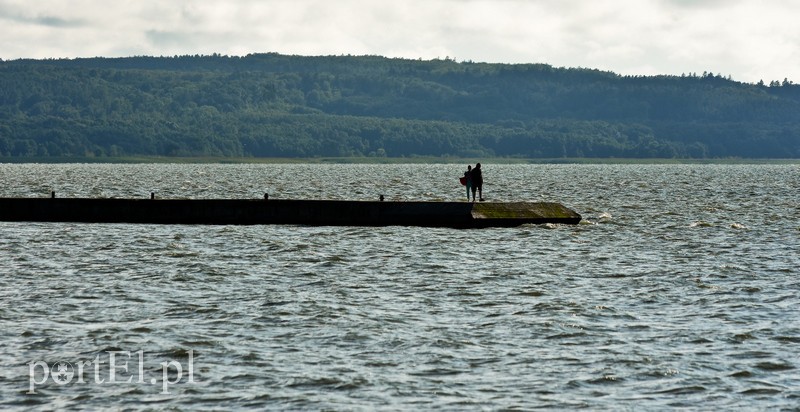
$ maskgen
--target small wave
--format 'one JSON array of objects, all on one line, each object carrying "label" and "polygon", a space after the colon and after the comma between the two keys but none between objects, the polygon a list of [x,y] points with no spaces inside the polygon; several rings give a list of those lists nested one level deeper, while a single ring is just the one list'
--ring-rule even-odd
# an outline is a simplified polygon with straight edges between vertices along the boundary
[{"label": "small wave", "polygon": [[546,336],[545,339],[550,340],[567,340],[575,338],[579,338],[586,337],[588,333],[581,332],[578,332],[574,333],[561,333],[553,335]]},{"label": "small wave", "polygon": [[[181,348],[173,349],[157,353],[156,356],[160,358],[177,359],[188,359],[190,353],[190,349]],[[191,353],[192,357],[196,359],[199,353],[196,349],[191,349]]]},{"label": "small wave", "polygon": [[457,369],[438,367],[431,368],[409,373],[412,376],[430,377],[445,376],[449,376],[458,375],[464,373],[464,371],[460,369]]},{"label": "small wave", "polygon": [[172,242],[167,245],[167,251],[166,255],[170,257],[176,258],[191,257],[196,257],[200,254],[194,251],[187,250],[186,246],[180,243]]},{"label": "small wave", "polygon": [[736,342],[740,343],[745,341],[750,340],[756,339],[756,337],[749,333],[739,333],[741,334],[737,334],[732,337],[733,341]]},{"label": "small wave", "polygon": [[684,387],[677,387],[655,392],[655,393],[660,394],[671,394],[675,395],[690,394],[705,392],[706,388],[702,386],[686,386]]},{"label": "small wave", "polygon": [[795,369],[793,365],[786,363],[762,362],[755,365],[756,368],[766,371],[783,371]]},{"label": "small wave", "polygon": [[87,353],[96,354],[103,354],[111,352],[122,352],[126,350],[122,348],[115,346],[107,346],[103,348],[96,352],[89,352]]},{"label": "small wave", "polygon": [[737,378],[748,378],[753,376],[753,374],[751,372],[747,371],[739,371],[729,375],[730,377]]},{"label": "small wave", "polygon": [[765,388],[754,388],[752,389],[748,389],[739,393],[743,395],[773,395],[781,393],[782,391],[777,389]]},{"label": "small wave", "polygon": [[140,333],[144,334],[152,332],[152,329],[148,327],[142,326],[138,327],[135,327],[130,330],[131,332],[136,333]]},{"label": "small wave", "polygon": [[355,389],[368,383],[367,379],[359,378],[351,380],[343,380],[338,378],[328,377],[321,377],[317,378],[293,378],[288,380],[284,385],[285,387],[294,388],[320,388],[325,387],[344,390],[351,389]]},{"label": "small wave", "polygon": [[699,227],[703,228],[708,227],[713,227],[713,224],[709,222],[701,221],[695,221],[690,224],[689,227],[696,228],[694,227]]},{"label": "small wave", "polygon": [[745,229],[749,229],[744,225],[739,223],[732,223],[730,227],[733,229],[741,230]]},{"label": "small wave", "polygon": [[761,292],[761,288],[757,287],[744,287],[740,289],[743,292],[752,294],[755,293]]},{"label": "small wave", "polygon": [[800,336],[778,336],[771,339],[778,341],[779,342],[796,343],[800,343]]},{"label": "small wave", "polygon": [[588,381],[589,384],[598,385],[610,384],[619,383],[623,381],[623,379],[619,378],[615,375],[611,374],[607,374],[599,378],[593,379]]},{"label": "small wave", "polygon": [[515,293],[520,296],[524,296],[539,297],[545,295],[545,292],[541,291],[533,290],[529,291],[522,291]]}]

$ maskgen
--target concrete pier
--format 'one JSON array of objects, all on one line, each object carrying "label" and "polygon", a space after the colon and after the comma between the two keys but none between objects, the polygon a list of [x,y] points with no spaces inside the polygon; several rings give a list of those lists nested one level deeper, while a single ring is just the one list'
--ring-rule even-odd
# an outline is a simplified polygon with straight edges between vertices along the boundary
[{"label": "concrete pier", "polygon": [[578,224],[582,218],[579,214],[558,203],[500,202],[461,202],[302,200],[274,200],[265,195],[265,199],[155,199],[153,195],[148,199],[58,198],[0,198],[0,221],[179,224],[240,225],[285,224],[324,226],[414,226],[468,228],[495,227],[511,227],[526,224],[556,223],[561,224]]}]

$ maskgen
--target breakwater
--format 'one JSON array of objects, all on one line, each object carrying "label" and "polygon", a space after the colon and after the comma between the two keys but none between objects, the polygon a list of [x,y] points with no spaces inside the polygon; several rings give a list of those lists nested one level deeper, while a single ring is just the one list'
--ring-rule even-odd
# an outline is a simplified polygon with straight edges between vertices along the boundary
[{"label": "breakwater", "polygon": [[0,221],[179,224],[257,225],[262,224],[288,224],[322,226],[415,226],[469,228],[492,227],[511,227],[526,224],[556,223],[561,224],[578,224],[582,218],[578,213],[558,203],[544,202],[490,202],[378,201],[314,200],[269,199],[223,199],[154,199],[78,198],[0,198]]}]

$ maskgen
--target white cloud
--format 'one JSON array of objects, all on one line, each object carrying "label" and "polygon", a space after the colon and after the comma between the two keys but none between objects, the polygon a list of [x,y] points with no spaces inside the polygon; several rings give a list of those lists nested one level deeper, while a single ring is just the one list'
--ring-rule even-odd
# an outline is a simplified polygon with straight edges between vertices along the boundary
[{"label": "white cloud", "polygon": [[739,0],[377,0],[171,0],[105,1],[95,0],[0,0],[0,59],[24,58],[197,54],[217,53],[235,55],[270,51],[302,55],[367,54],[423,59],[451,57],[460,60],[518,63],[547,63],[558,66],[599,68],[625,74],[675,74],[710,71],[744,81],[800,79],[800,26],[793,21],[800,13],[800,2],[789,0],[766,0],[762,2]]}]

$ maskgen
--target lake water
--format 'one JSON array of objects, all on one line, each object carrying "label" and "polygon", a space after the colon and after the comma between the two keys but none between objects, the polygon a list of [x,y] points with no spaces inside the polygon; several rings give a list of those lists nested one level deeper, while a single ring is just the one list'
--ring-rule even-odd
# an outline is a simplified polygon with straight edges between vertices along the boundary
[{"label": "lake water", "polygon": [[[192,226],[0,222],[0,409],[240,409],[383,410],[574,409],[648,410],[681,407],[704,409],[798,409],[800,400],[800,165],[502,165],[484,164],[485,196],[491,200],[558,201],[584,215],[583,224],[471,230],[400,227]],[[299,198],[417,200],[458,200],[465,196],[457,180],[466,165],[336,165],[302,164],[214,165],[0,164],[0,196],[47,197],[52,189],[61,197],[130,197],[209,198]]]}]

